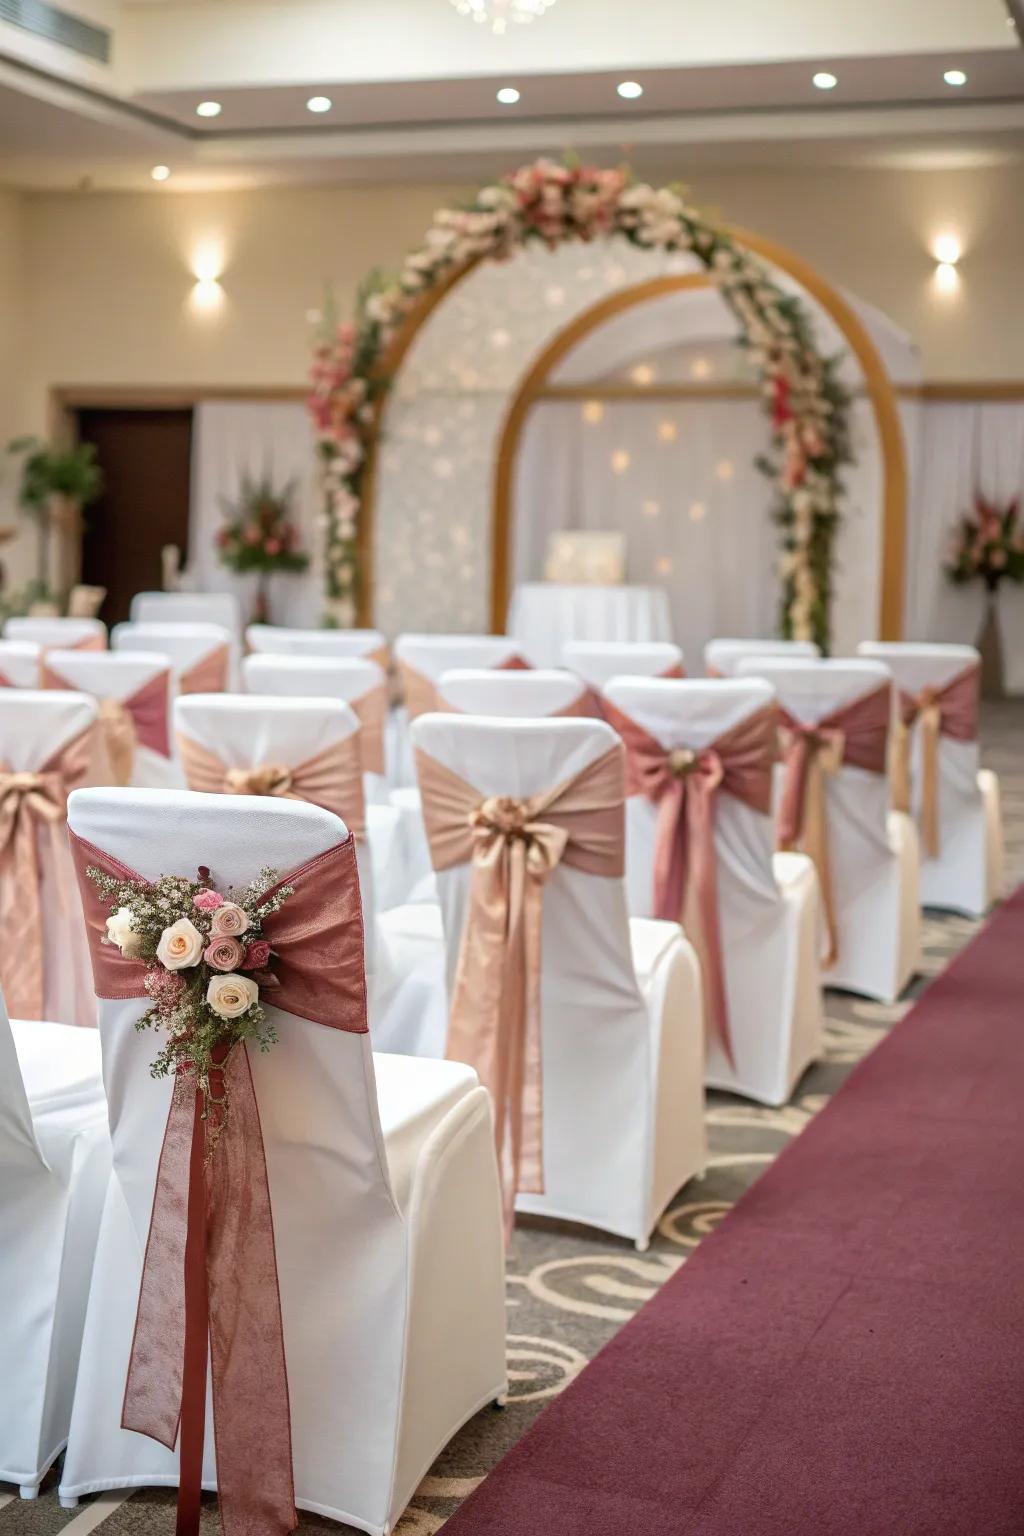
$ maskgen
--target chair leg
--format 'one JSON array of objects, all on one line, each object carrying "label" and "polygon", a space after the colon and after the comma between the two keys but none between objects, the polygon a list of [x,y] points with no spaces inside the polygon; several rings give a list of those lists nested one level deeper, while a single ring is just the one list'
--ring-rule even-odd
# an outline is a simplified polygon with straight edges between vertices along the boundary
[{"label": "chair leg", "polygon": [[493,1400],[492,1407],[497,1411],[502,1411],[506,1408],[508,1400],[508,1393],[502,1393]]},{"label": "chair leg", "polygon": [[644,1253],[648,1251],[650,1246],[650,1236],[636,1238],[634,1245],[635,1251],[639,1253]]},{"label": "chair leg", "polygon": [[61,1509],[72,1510],[77,1508],[79,1504],[79,1500],[78,1496],[59,1494],[59,1501]]},{"label": "chair leg", "polygon": [[19,1495],[22,1500],[34,1500],[38,1497],[39,1491],[39,1484],[20,1484],[19,1491]]}]

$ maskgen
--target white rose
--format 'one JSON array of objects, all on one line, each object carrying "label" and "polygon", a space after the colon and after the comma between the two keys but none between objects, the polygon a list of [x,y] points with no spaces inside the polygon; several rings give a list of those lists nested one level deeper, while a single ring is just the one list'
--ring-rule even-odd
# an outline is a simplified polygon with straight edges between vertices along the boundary
[{"label": "white rose", "polygon": [[207,988],[206,1000],[211,1009],[220,1017],[232,1019],[243,1015],[258,1000],[258,987],[252,980],[239,974],[229,973],[212,977]]},{"label": "white rose", "polygon": [[107,938],[109,943],[116,946],[126,958],[132,959],[140,956],[143,942],[134,929],[130,908],[122,907],[106,920]]},{"label": "white rose", "polygon": [[158,959],[165,968],[172,971],[194,966],[201,960],[205,942],[202,935],[188,918],[181,918],[163,931],[156,952]]}]

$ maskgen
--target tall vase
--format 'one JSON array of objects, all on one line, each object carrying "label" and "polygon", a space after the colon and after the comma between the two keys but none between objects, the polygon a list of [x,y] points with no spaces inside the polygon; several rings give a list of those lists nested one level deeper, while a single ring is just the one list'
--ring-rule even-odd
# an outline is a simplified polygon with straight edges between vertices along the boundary
[{"label": "tall vase", "polygon": [[257,578],[257,585],[254,601],[252,623],[257,624],[269,624],[270,613],[269,598],[269,576],[267,572],[259,571]]},{"label": "tall vase", "polygon": [[983,620],[976,644],[981,657],[981,696],[987,699],[1000,699],[1004,697],[1003,647],[999,620],[997,587],[987,588],[985,611]]}]

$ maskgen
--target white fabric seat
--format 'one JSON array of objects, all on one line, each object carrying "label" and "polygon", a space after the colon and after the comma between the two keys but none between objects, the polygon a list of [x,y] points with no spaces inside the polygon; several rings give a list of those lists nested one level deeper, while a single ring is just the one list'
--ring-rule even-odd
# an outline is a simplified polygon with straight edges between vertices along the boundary
[{"label": "white fabric seat", "polygon": [[738,675],[740,663],[746,658],[790,657],[796,659],[813,659],[821,655],[818,646],[812,642],[774,638],[763,639],[720,638],[711,641],[704,647],[704,667],[710,676],[731,677]]},{"label": "white fabric seat", "polygon": [[562,650],[563,664],[583,679],[591,688],[600,693],[612,677],[621,675],[648,677],[666,676],[675,669],[681,675],[684,664],[684,654],[679,646],[671,642],[575,641],[566,644]]},{"label": "white fabric seat", "polygon": [[[578,1221],[630,1238],[642,1249],[667,1202],[704,1164],[701,993],[697,958],[676,924],[644,924],[631,933],[622,879],[592,875],[560,863],[544,884],[541,976],[545,1194],[519,1194],[516,1211]],[[414,744],[487,795],[527,796],[554,786],[605,754],[617,738],[603,722],[581,719],[521,720],[435,714],[413,722]],[[425,976],[433,964],[436,989],[431,1009],[403,1039],[391,1038],[387,1049],[440,1058],[446,1049],[447,1007],[439,949],[442,932],[449,989],[455,972],[467,910],[470,865],[438,872],[439,906],[407,906],[385,915],[385,930],[396,949],[405,942],[404,966],[419,964]]]},{"label": "white fabric seat", "polygon": [[[914,826],[906,815],[890,811],[889,777],[844,763],[837,772],[826,776],[826,808],[839,955],[824,977],[825,984],[888,1002],[896,1001],[920,965],[920,931],[918,887],[918,842]],[[747,658],[739,663],[740,675],[763,677],[776,691],[780,704],[800,722],[813,725],[835,710],[892,681],[888,669],[877,662],[860,660],[805,660],[781,657]]]},{"label": "white fabric seat", "polygon": [[4,639],[0,641],[0,687],[34,688],[39,688],[41,648],[37,642],[28,640]]},{"label": "white fabric seat", "polygon": [[231,663],[232,635],[222,626],[204,622],[169,622],[157,623],[121,623],[111,633],[111,645],[115,652],[142,651],[163,655],[172,669],[175,691],[183,691],[183,677],[201,665],[215,653],[226,648],[228,653],[227,682],[231,686]]},{"label": "white fabric seat", "polygon": [[493,669],[454,668],[442,673],[437,685],[441,703],[458,712],[499,717],[541,718],[566,712],[581,704],[586,699],[586,689],[572,672],[559,669],[537,669],[505,671]]},{"label": "white fabric seat", "polygon": [[3,631],[5,639],[31,642],[45,649],[53,647],[64,649],[77,647],[84,644],[91,644],[98,648],[107,648],[107,626],[99,619],[55,616],[49,617],[30,617],[12,617],[5,622]]},{"label": "white fabric seat", "polygon": [[110,1151],[97,1031],[40,1021],[10,1021],[0,994],[0,1277],[0,1482],[18,1484],[23,1498],[36,1498],[40,1482],[66,1444],[100,1215],[110,1172]]},{"label": "white fabric seat", "polygon": [[[45,656],[46,667],[67,681],[68,685],[100,701],[111,700],[120,703],[160,678],[166,678],[168,707],[165,728],[170,742],[170,711],[172,676],[168,659],[160,653],[134,650],[101,652],[52,650]],[[131,782],[136,787],[181,787],[182,778],[172,752],[166,756],[141,741],[136,741]]]},{"label": "white fabric seat", "polygon": [[[504,1392],[504,1279],[500,1205],[488,1099],[470,1071],[444,1062],[415,1080],[399,1065],[382,1062],[379,1085],[369,1035],[329,1028],[265,1005],[279,1038],[269,1053],[249,1053],[270,1182],[288,1375],[297,1506],[378,1535],[394,1528],[414,1489],[443,1445],[474,1412]],[[103,1215],[61,1492],[64,1504],[100,1489],[177,1485],[178,1455],[119,1424],[145,1242],[172,1083],[149,1075],[154,1043],[133,1028],[144,1001],[101,1002],[100,1024],[115,1166]],[[266,864],[285,873],[334,847],[346,834],[338,818],[305,802],[158,791],[95,790],[73,796],[69,814],[73,830],[148,879],[206,864],[223,884],[244,884]],[[216,1487],[213,1445],[207,1435],[203,1486]]]},{"label": "white fabric seat", "polygon": [[[716,1034],[708,1036],[705,1084],[773,1105],[787,1103],[798,1080],[823,1049],[820,973],[818,964],[819,904],[817,881],[811,862],[801,856],[775,856],[773,818],[723,792],[717,796],[714,828],[719,917],[734,1064],[730,1062]],[[665,747],[700,751],[774,700],[771,688],[760,682],[618,678],[609,681],[606,698]],[[653,913],[657,807],[642,796],[628,800],[627,878],[631,911],[645,917]]]},{"label": "white fabric seat", "polygon": [[[933,858],[921,849],[920,892],[922,905],[955,910],[978,918],[1004,894],[1003,843],[999,781],[993,771],[979,767],[979,741],[959,741],[939,736],[939,858]],[[858,649],[860,655],[883,662],[891,671],[898,691],[917,696],[925,687],[940,688],[981,660],[976,649],[967,645],[882,642],[864,642]],[[920,725],[911,726],[911,786],[913,810],[919,813],[921,792]]]}]

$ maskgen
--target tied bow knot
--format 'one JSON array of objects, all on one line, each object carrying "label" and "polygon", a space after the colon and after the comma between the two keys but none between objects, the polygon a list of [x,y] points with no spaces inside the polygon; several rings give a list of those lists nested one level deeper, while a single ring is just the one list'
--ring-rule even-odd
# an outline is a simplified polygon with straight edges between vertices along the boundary
[{"label": "tied bow knot", "polygon": [[17,771],[0,768],[0,855],[16,837],[23,815],[33,817],[43,822],[56,823],[66,815],[66,797],[60,775],[55,772]]},{"label": "tied bow knot", "polygon": [[536,808],[533,802],[509,796],[496,796],[485,799],[471,814],[470,821],[477,850],[484,860],[495,846],[523,845],[525,852],[526,874],[540,878],[552,871],[560,861],[568,841],[567,829],[536,819]]},{"label": "tied bow knot", "polygon": [[[59,859],[66,812],[67,790],[62,774],[56,770],[24,771],[0,767],[0,927],[4,934],[0,976],[12,1016],[44,1018],[44,989],[43,918],[40,889],[40,866],[37,832],[45,828],[52,842],[54,860]],[[56,882],[57,908],[62,914],[66,911],[62,886]]]},{"label": "tied bow knot", "polygon": [[224,781],[225,793],[259,796],[277,796],[288,797],[292,794],[293,778],[292,771],[282,765],[269,764],[247,769],[228,769]]}]

